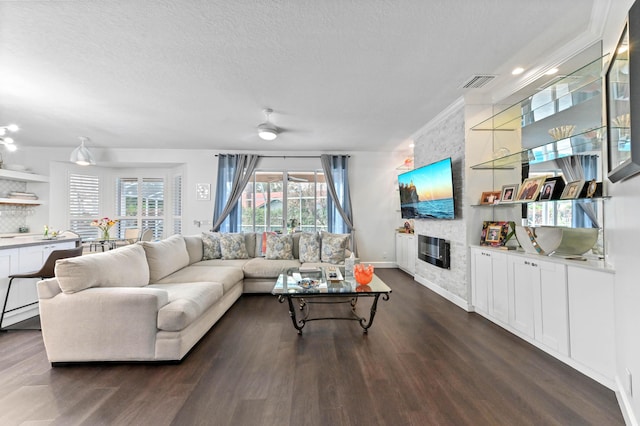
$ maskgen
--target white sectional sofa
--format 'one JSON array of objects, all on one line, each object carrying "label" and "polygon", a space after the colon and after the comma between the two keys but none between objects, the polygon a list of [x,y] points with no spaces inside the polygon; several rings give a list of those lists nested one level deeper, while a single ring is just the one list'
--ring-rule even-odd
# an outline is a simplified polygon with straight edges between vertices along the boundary
[{"label": "white sectional sofa", "polygon": [[[244,292],[261,293],[270,292],[279,274],[286,269],[304,264],[323,265],[322,256],[309,255],[315,247],[304,246],[300,257],[300,235],[273,237],[275,250],[264,258],[258,240],[263,234],[229,234],[229,240],[244,246],[242,255],[207,258],[208,236],[173,236],[159,242],[143,242],[102,253],[97,253],[58,261],[56,265],[56,277],[38,282],[38,294],[43,337],[48,358],[52,364],[99,361],[180,361],[199,340]],[[339,245],[332,244],[333,254],[341,249],[341,255],[349,254],[344,237],[325,233],[325,248],[340,239]],[[290,251],[291,255],[282,255],[283,241],[285,252]],[[308,243],[311,237],[303,236],[302,240]],[[318,236],[318,245],[323,240]]]}]

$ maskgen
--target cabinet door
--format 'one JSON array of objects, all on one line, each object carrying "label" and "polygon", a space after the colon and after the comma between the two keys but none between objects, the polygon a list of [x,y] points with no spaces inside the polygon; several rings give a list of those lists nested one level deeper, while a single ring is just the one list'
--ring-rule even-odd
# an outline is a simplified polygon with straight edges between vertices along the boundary
[{"label": "cabinet door", "polygon": [[534,303],[535,339],[552,349],[565,355],[569,355],[568,305],[567,294],[566,265],[532,259],[531,266],[539,271],[534,276],[540,277],[534,288]]},{"label": "cabinet door", "polygon": [[615,378],[615,373],[614,308],[614,274],[569,266],[568,271],[568,291],[570,335],[571,358],[586,366],[611,380]]},{"label": "cabinet door", "polygon": [[[0,304],[4,305],[4,301],[6,294],[9,281],[8,276],[18,272],[19,260],[19,249],[2,249],[0,252]],[[7,305],[7,309],[11,309],[11,306]],[[10,297],[10,303],[14,299]]]},{"label": "cabinet door", "polygon": [[534,289],[539,281],[539,269],[531,267],[531,261],[524,258],[514,256],[509,258],[508,262],[509,266],[509,278],[511,301],[509,312],[509,324],[517,330],[532,338],[534,337]]},{"label": "cabinet door", "polygon": [[413,275],[415,274],[416,264],[416,253],[417,249],[416,244],[416,240],[414,235],[407,235],[406,239],[407,243],[406,248],[406,258],[407,272]]},{"label": "cabinet door", "polygon": [[396,234],[396,263],[400,269],[406,269],[406,245],[402,235],[400,234]]},{"label": "cabinet door", "polygon": [[471,250],[471,266],[472,270],[471,274],[472,286],[472,299],[475,311],[485,314],[489,314],[489,287],[492,280],[492,272],[491,253],[488,252],[481,249],[473,248]]},{"label": "cabinet door", "polygon": [[490,252],[491,266],[491,279],[489,289],[489,314],[493,317],[505,323],[509,322],[509,289],[507,255],[503,253]]}]

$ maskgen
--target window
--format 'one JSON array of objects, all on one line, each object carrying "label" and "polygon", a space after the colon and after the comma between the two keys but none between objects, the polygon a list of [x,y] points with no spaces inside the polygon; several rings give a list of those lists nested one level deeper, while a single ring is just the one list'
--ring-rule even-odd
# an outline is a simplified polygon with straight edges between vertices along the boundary
[{"label": "window", "polygon": [[118,178],[116,184],[117,189],[116,210],[117,218],[120,220],[117,231],[120,238],[123,238],[125,229],[131,228],[146,229],[148,228],[153,230],[153,239],[163,239],[165,218],[164,203],[165,198],[164,189],[164,178]]},{"label": "window", "polygon": [[296,230],[309,231],[327,230],[327,189],[323,172],[319,171],[299,172],[276,172],[256,171],[244,191],[240,201],[242,220],[241,232],[255,232],[272,231],[286,233],[291,227],[292,221],[296,221]]},{"label": "window", "polygon": [[173,189],[173,234],[182,234],[182,177],[183,176],[179,175],[174,176]]},{"label": "window", "polygon": [[91,239],[96,237],[96,228],[90,226],[92,220],[98,218],[100,213],[99,202],[100,187],[99,180],[97,176],[75,174],[69,174],[69,180],[68,184],[69,192],[69,229],[78,234],[84,239]]}]

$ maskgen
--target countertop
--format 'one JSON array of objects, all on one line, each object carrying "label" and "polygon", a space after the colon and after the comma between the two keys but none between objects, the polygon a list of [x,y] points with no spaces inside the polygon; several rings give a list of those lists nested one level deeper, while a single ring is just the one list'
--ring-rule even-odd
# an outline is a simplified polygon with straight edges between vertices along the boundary
[{"label": "countertop", "polygon": [[51,243],[70,241],[80,241],[79,237],[61,236],[54,239],[44,239],[42,234],[25,234],[17,233],[15,234],[0,234],[0,249],[18,248],[27,246],[53,244]]}]

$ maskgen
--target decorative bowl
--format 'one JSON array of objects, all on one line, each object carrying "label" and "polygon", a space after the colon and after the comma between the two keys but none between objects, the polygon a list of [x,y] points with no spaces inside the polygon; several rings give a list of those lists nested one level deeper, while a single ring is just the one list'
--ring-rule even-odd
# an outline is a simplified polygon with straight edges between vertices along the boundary
[{"label": "decorative bowl", "polygon": [[373,277],[374,269],[373,265],[356,264],[354,267],[354,276],[357,282],[361,285],[365,285],[371,282]]},{"label": "decorative bowl", "polygon": [[[544,226],[540,227],[530,227],[516,226],[516,237],[524,250],[529,253],[536,254],[549,255],[553,254],[560,255],[581,255],[593,248],[598,238],[598,228],[576,228]],[[534,240],[537,245],[534,245]]]}]

